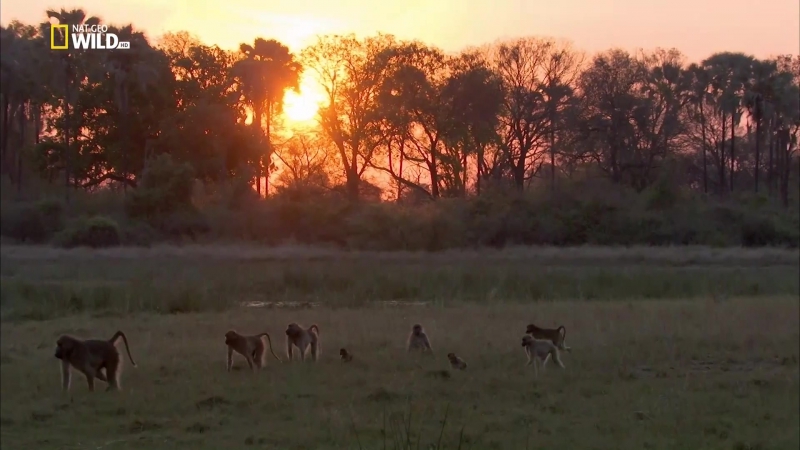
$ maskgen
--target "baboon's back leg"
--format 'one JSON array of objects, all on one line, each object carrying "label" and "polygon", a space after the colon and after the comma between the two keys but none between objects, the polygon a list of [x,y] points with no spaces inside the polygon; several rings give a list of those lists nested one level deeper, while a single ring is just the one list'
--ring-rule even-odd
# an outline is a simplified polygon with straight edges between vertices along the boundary
[{"label": "baboon's back leg", "polygon": [[253,360],[257,369],[259,369],[263,367],[263,352],[264,351],[260,352],[257,350],[253,352]]},{"label": "baboon's back leg", "polygon": [[120,371],[119,364],[111,364],[106,367],[107,377],[107,381],[108,385],[106,390],[108,391],[120,389],[119,383]]},{"label": "baboon's back leg", "polygon": [[104,370],[102,367],[96,371],[95,376],[98,379],[104,382],[108,383],[108,379],[106,375],[103,370]]},{"label": "baboon's back leg", "polygon": [[85,374],[87,381],[88,387],[90,392],[93,392],[94,390],[94,376],[90,373],[85,373]]}]

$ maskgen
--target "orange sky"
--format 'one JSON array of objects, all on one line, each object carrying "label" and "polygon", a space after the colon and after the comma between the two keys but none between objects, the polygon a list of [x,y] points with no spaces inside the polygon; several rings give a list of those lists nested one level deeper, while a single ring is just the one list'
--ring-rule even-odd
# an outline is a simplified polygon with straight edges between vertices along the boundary
[{"label": "orange sky", "polygon": [[411,0],[391,2],[368,0],[225,0],[216,2],[192,0],[88,0],[76,1],[54,0],[11,0],[0,3],[0,19],[4,25],[14,19],[30,23],[42,21],[46,8],[79,7],[112,23],[132,23],[154,39],[166,31],[186,30],[198,35],[204,42],[234,49],[240,42],[251,41],[257,36],[280,39],[295,51],[311,42],[316,33],[348,32],[371,34],[380,31],[394,34],[402,38],[417,38],[450,50],[506,38],[528,35],[543,35],[570,39],[581,49],[592,52],[616,46],[626,48],[677,47],[692,60],[698,60],[720,50],[741,51],[763,57],[779,53],[800,53],[800,0]]}]

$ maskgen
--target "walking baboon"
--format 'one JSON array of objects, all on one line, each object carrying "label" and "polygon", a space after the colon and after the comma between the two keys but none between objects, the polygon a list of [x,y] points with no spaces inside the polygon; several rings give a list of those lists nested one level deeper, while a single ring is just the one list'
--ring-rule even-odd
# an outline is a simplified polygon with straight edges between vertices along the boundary
[{"label": "walking baboon", "polygon": [[233,352],[235,351],[241,355],[244,356],[251,370],[261,369],[265,362],[265,346],[261,338],[266,335],[269,345],[269,350],[277,361],[282,362],[273,351],[270,335],[266,332],[255,335],[242,335],[234,330],[229,330],[225,335],[225,342],[227,346],[227,371],[231,371],[233,363]]},{"label": "walking baboon", "polygon": [[121,331],[117,331],[110,339],[106,340],[97,339],[83,340],[67,335],[62,335],[57,341],[57,346],[54,357],[61,360],[62,372],[62,391],[68,391],[71,383],[71,366],[83,373],[87,380],[89,390],[94,391],[94,378],[108,383],[107,390],[120,390],[121,364],[122,360],[115,345],[118,339],[122,337],[129,358],[133,366],[137,366],[131,355],[126,335]]},{"label": "walking baboon", "polygon": [[306,349],[310,346],[312,360],[317,361],[320,350],[319,328],[315,323],[306,329],[304,329],[296,323],[290,323],[287,327],[286,331],[287,341],[287,356],[290,361],[293,359],[293,346],[296,346],[300,350],[301,360],[305,360]]},{"label": "walking baboon", "polygon": [[571,351],[571,348],[566,345],[565,340],[566,328],[562,325],[555,329],[549,329],[537,327],[536,325],[531,323],[526,326],[526,333],[537,339],[550,341],[560,349],[566,351]]},{"label": "walking baboon", "polygon": [[535,376],[538,377],[538,366],[537,359],[541,359],[543,361],[542,366],[543,371],[551,355],[553,360],[563,369],[565,367],[561,361],[558,347],[549,340],[538,340],[529,335],[525,335],[522,339],[522,345],[525,349],[528,360],[527,365],[534,365]]}]

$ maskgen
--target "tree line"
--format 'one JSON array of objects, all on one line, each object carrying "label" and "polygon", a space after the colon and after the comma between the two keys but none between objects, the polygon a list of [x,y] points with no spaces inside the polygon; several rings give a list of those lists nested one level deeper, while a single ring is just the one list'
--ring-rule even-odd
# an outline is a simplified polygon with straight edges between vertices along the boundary
[{"label": "tree line", "polygon": [[[278,40],[258,38],[233,52],[206,45],[186,32],[168,33],[155,45],[132,25],[107,27],[131,48],[105,51],[50,50],[51,23],[96,25],[102,21],[79,10],[49,10],[44,23],[32,25],[14,21],[2,29],[2,136],[1,173],[21,199],[30,180],[59,186],[67,204],[74,192],[121,191],[128,195],[156,182],[166,163],[185,167],[186,191],[196,182],[206,186],[234,185],[261,198],[292,192],[295,198],[336,194],[351,205],[382,200],[411,207],[453,199],[505,198],[558,192],[585,180],[601,180],[611,189],[638,194],[668,190],[708,201],[731,202],[749,193],[789,209],[798,199],[800,115],[800,55],[780,55],[762,60],[742,53],[721,52],[690,65],[677,49],[631,52],[615,49],[588,56],[561,41],[530,37],[490,44],[452,54],[422,42],[401,40],[385,33],[360,39],[352,35],[327,35],[295,55]],[[282,114],[284,93],[299,89],[302,74],[311,74],[325,96],[314,127],[291,130]]]}]

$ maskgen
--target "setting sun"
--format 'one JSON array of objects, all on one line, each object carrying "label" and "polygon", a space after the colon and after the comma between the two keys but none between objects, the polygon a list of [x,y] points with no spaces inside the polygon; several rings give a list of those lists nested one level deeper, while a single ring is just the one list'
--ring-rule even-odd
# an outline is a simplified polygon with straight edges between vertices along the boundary
[{"label": "setting sun", "polygon": [[319,108],[318,102],[312,96],[302,93],[299,94],[293,91],[289,91],[285,94],[284,101],[284,114],[287,119],[292,122],[306,122],[314,119]]},{"label": "setting sun", "polygon": [[286,119],[293,123],[300,123],[309,122],[315,119],[317,111],[324,101],[324,96],[318,86],[311,77],[307,75],[303,75],[301,80],[299,93],[292,91],[287,91],[284,97],[284,101],[283,112]]}]

